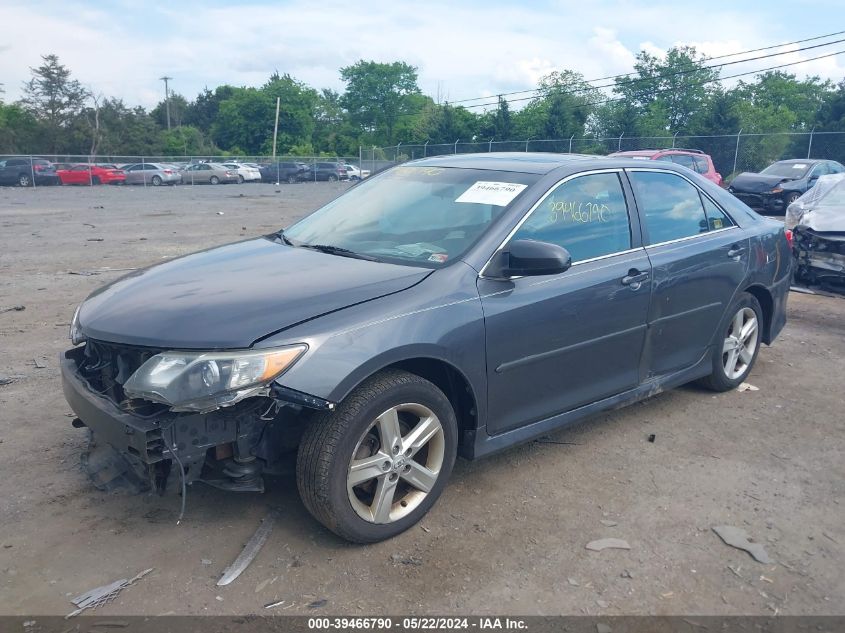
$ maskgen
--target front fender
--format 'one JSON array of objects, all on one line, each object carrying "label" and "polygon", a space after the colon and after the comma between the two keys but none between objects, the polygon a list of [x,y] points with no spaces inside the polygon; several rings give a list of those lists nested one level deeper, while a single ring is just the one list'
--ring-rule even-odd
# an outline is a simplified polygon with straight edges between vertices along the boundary
[{"label": "front fender", "polygon": [[464,376],[473,392],[480,426],[486,418],[487,386],[484,321],[476,284],[477,272],[462,262],[456,262],[407,290],[330,314],[287,330],[261,341],[255,347],[268,347],[305,342],[310,347],[305,355],[277,380],[280,385],[333,402],[340,402],[363,380],[389,365],[413,359],[433,359],[447,364]]}]

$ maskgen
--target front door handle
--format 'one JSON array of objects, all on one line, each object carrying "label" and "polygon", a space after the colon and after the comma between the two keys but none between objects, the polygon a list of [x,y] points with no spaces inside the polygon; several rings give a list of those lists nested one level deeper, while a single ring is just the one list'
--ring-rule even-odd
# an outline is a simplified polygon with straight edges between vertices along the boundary
[{"label": "front door handle", "polygon": [[743,246],[738,244],[734,244],[727,253],[727,257],[733,258],[739,256],[747,249]]},{"label": "front door handle", "polygon": [[622,278],[621,282],[623,285],[630,286],[634,289],[639,288],[640,284],[648,279],[650,275],[650,271],[640,271],[636,269],[631,269],[626,276]]}]

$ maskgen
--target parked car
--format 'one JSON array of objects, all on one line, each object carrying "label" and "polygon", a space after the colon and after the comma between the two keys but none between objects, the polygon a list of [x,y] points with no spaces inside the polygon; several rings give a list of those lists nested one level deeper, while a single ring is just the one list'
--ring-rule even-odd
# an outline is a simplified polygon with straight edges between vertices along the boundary
[{"label": "parked car", "polygon": [[99,165],[77,164],[67,169],[58,170],[57,174],[62,185],[87,185],[112,184],[124,184],[126,179],[125,171],[119,169],[104,167]]},{"label": "parked car", "polygon": [[221,163],[225,168],[237,171],[238,180],[240,183],[249,182],[259,182],[262,180],[260,170],[257,168],[248,166],[244,164],[236,163]]},{"label": "parked car", "polygon": [[26,187],[37,185],[54,185],[59,184],[59,179],[53,164],[45,159],[34,157],[6,157],[0,159],[0,185],[15,185]]},{"label": "parked car", "polygon": [[644,160],[658,160],[670,162],[684,166],[700,174],[717,185],[722,186],[723,182],[721,174],[716,171],[711,157],[700,149],[670,148],[668,149],[649,149],[617,152],[610,154],[611,156],[626,157]]},{"label": "parked car", "polygon": [[788,206],[814,185],[821,176],[845,172],[845,167],[836,161],[811,159],[792,159],[775,162],[759,173],[742,172],[731,181],[728,190],[747,205],[763,213],[782,215]]},{"label": "parked car", "polygon": [[840,291],[845,290],[845,173],[820,176],[816,184],[787,208],[785,219],[785,228],[792,233],[795,278],[798,283],[813,285],[821,284],[834,287]]},{"label": "parked car", "polygon": [[187,184],[200,184],[204,183],[216,185],[222,183],[239,183],[238,171],[226,167],[218,163],[197,163],[188,166],[180,172],[182,177],[182,181]]},{"label": "parked car", "polygon": [[178,184],[182,181],[182,177],[176,167],[168,164],[158,163],[145,163],[140,163],[130,164],[123,167],[126,184],[134,184],[138,185],[143,184],[158,186],[165,184],[172,185]]},{"label": "parked car", "polygon": [[371,174],[369,170],[362,170],[355,166],[350,164],[345,164],[344,167],[346,168],[347,174],[350,180],[356,181],[367,177]]},{"label": "parked car", "polygon": [[276,183],[285,182],[292,184],[306,180],[309,176],[308,167],[304,163],[287,161],[283,161],[260,166],[260,171],[262,182]]},{"label": "parked car", "polygon": [[345,165],[339,162],[317,162],[308,166],[307,180],[330,181],[348,180],[349,178]]},{"label": "parked car", "polygon": [[73,345],[60,362],[65,396],[78,417],[72,424],[91,429],[95,442],[88,464],[109,464],[94,477],[102,485],[119,476],[164,492],[169,475],[184,485],[201,480],[229,490],[263,490],[262,473],[277,469],[285,451],[297,450],[297,484],[306,508],[327,528],[354,542],[373,542],[394,536],[418,522],[442,494],[457,454],[474,459],[554,431],[600,411],[616,408],[696,379],[715,391],[732,390],[748,377],[762,343],[771,344],[785,324],[791,255],[782,223],[759,216],[714,183],[672,163],[534,153],[487,153],[436,157],[406,163],[369,178],[304,219],[278,233],[207,250],[135,272],[93,293],[78,307],[70,326]]}]

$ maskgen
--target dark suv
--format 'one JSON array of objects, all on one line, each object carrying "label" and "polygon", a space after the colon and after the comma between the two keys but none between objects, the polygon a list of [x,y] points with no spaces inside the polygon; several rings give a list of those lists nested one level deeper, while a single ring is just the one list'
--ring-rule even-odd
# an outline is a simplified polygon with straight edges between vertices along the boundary
[{"label": "dark suv", "polygon": [[292,184],[309,178],[309,169],[304,163],[288,161],[290,162],[278,162],[260,166],[261,181],[267,183],[287,182]]},{"label": "dark suv", "polygon": [[59,179],[54,165],[47,159],[26,157],[10,157],[0,159],[0,185],[18,185],[24,187],[36,185],[59,185]]},{"label": "dark suv", "polygon": [[723,180],[721,174],[716,171],[711,157],[701,150],[682,148],[668,148],[664,149],[649,149],[615,152],[610,156],[627,157],[636,159],[659,160],[676,163],[700,174],[718,186],[723,186]]},{"label": "dark suv", "polygon": [[308,179],[313,180],[331,181],[348,180],[349,177],[344,163],[336,162],[318,162],[308,167]]}]

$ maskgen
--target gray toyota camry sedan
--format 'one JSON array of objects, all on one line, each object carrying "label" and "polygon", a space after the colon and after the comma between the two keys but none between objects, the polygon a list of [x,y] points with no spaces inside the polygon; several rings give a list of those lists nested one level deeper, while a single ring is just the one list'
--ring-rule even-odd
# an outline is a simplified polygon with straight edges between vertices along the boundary
[{"label": "gray toyota camry sedan", "polygon": [[294,225],[273,234],[200,252],[133,273],[93,293],[77,309],[70,332],[74,346],[62,356],[63,392],[78,417],[73,425],[90,429],[92,442],[82,461],[98,486],[123,485],[162,492],[202,482],[230,491],[257,492],[295,450],[298,488],[305,506],[318,521],[347,540],[366,543],[392,537],[413,525],[431,509],[448,481],[457,454],[471,460],[508,448],[590,416],[697,379],[716,392],[734,388],[750,374],[761,345],[771,343],[784,326],[792,256],[782,224],[759,216],[728,193],[693,172],[673,164],[576,155],[495,153],[430,158],[407,163],[368,178]]}]

